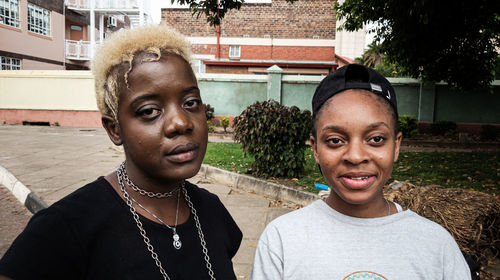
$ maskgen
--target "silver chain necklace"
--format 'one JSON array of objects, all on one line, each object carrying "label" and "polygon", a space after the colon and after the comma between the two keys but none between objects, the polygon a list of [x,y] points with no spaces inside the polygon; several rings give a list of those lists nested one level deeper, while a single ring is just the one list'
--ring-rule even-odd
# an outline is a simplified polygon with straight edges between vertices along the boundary
[{"label": "silver chain necklace", "polygon": [[[151,256],[159,270],[165,280],[170,280],[170,278],[162,266],[161,262],[158,257],[158,256],[154,251],[154,247],[151,245],[150,240],[147,236],[139,217],[133,205],[132,199],[128,193],[125,188],[124,180],[124,173],[121,171],[125,170],[123,162],[116,171],[118,181],[122,192],[131,213],[134,219],[145,244],[147,246],[147,250],[151,253]],[[200,240],[200,242],[206,263],[206,267],[208,271],[208,274],[211,280],[215,280],[214,274],[208,253],[208,251],[197,213],[191,201],[183,182],[181,189],[184,193],[185,199],[193,215],[197,229]]]},{"label": "silver chain necklace", "polygon": [[[173,227],[168,225],[161,219],[149,210],[146,208],[132,197],[130,197],[131,200],[141,208],[152,216],[162,224],[173,231],[173,244],[174,248],[178,250],[182,247],[182,243],[178,234],[177,233],[176,229],[178,221],[179,199],[180,201],[180,192],[179,190],[177,197],[177,202],[176,213],[175,224]],[[184,181],[183,184],[184,186]]]},{"label": "silver chain necklace", "polygon": [[140,188],[133,183],[129,178],[127,172],[125,168],[125,162],[122,162],[119,168],[122,171],[123,177],[128,186],[133,190],[144,196],[147,196],[151,198],[164,198],[173,196],[173,195],[181,186],[178,187],[169,192],[161,193],[156,193],[145,190]]}]

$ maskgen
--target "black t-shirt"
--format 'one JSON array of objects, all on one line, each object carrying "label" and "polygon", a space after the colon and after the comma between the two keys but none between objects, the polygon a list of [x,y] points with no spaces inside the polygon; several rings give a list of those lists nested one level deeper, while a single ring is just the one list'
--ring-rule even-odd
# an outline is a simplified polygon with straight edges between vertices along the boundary
[{"label": "black t-shirt", "polygon": [[[0,274],[17,280],[32,279],[163,279],[142,238],[127,205],[104,178],[100,178],[34,215],[23,232],[16,239],[0,261]],[[216,279],[236,279],[231,259],[236,253],[241,243],[242,233],[217,196],[188,182],[186,188],[199,217],[210,259]],[[209,279],[197,229],[192,214],[187,222],[176,227],[182,243],[182,248],[176,251],[172,244],[172,231],[164,226],[140,216],[141,221],[148,237],[164,268],[171,279]]]}]

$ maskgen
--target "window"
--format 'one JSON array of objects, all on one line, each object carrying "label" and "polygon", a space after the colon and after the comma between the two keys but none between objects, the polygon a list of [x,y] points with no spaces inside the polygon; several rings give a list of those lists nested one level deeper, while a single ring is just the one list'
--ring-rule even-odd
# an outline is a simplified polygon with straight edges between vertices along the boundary
[{"label": "window", "polygon": [[6,25],[12,26],[15,27],[19,27],[19,0],[0,0],[0,23]]},{"label": "window", "polygon": [[35,33],[47,36],[50,36],[50,11],[30,3],[28,3],[28,30]]},{"label": "window", "polygon": [[74,25],[70,25],[70,29],[73,30],[78,31],[82,31],[83,29],[83,27],[82,26]]},{"label": "window", "polygon": [[203,62],[203,60],[195,59],[192,62],[192,67],[194,72],[197,73],[205,73],[206,71],[206,66]]},{"label": "window", "polygon": [[19,59],[1,56],[0,55],[0,60],[1,70],[21,70],[21,60]]},{"label": "window", "polygon": [[235,46],[231,45],[229,49],[229,57],[232,58],[239,58],[240,56],[241,49],[240,46]]}]

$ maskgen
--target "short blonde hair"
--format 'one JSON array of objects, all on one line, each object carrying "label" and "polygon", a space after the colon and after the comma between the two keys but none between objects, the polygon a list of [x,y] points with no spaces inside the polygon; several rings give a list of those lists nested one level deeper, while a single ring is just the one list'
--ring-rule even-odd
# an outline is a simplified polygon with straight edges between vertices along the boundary
[{"label": "short blonde hair", "polygon": [[96,101],[101,114],[110,116],[117,120],[118,102],[119,98],[118,87],[118,82],[120,66],[124,64],[128,64],[128,69],[124,75],[125,84],[128,83],[128,73],[132,70],[134,57],[140,53],[150,53],[156,56],[156,58],[146,58],[140,61],[158,61],[163,53],[172,53],[180,56],[189,63],[191,62],[190,53],[190,46],[187,40],[179,33],[173,29],[165,25],[152,25],[129,29],[125,29],[114,33],[101,45],[96,54],[93,61],[92,70],[95,80]]}]

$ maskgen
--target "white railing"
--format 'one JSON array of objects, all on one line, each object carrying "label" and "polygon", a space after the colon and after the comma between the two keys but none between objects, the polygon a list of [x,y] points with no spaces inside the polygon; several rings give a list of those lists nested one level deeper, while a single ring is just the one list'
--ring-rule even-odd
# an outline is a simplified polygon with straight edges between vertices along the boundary
[{"label": "white railing", "polygon": [[[91,55],[91,43],[88,41],[82,41],[66,40],[65,46],[66,50],[66,57],[67,59],[76,60],[90,60],[92,59]],[[96,43],[96,48],[98,45],[96,41]]]},{"label": "white railing", "polygon": [[[94,0],[94,9],[139,9],[139,0]],[[91,9],[91,0],[65,0],[65,4],[70,8],[79,9]]]}]

